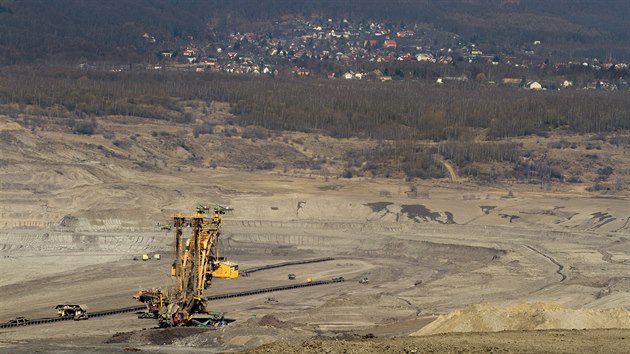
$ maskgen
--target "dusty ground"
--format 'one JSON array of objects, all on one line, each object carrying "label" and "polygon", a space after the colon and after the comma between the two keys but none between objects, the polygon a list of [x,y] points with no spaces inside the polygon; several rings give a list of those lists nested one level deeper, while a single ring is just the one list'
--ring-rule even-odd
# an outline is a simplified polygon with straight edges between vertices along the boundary
[{"label": "dusty ground", "polygon": [[[235,321],[227,327],[206,332],[195,329],[155,330],[152,320],[141,320],[130,314],[72,322],[0,330],[0,350],[14,352],[88,350],[98,352],[141,349],[154,352],[237,351],[276,341],[256,352],[414,352],[503,352],[627,352],[630,322],[623,322],[630,305],[630,201],[626,193],[585,193],[575,186],[514,184],[492,188],[461,181],[414,182],[415,192],[405,180],[349,179],[275,171],[253,172],[210,166],[207,162],[183,164],[176,154],[186,152],[154,146],[162,158],[138,165],[147,150],[122,152],[98,136],[87,137],[50,132],[31,132],[4,119],[1,130],[0,199],[0,295],[0,322],[19,316],[31,318],[52,316],[55,304],[67,302],[86,303],[92,311],[134,305],[132,295],[137,289],[172,285],[168,273],[173,235],[154,226],[176,211],[191,211],[197,203],[216,203],[235,207],[235,213],[226,217],[222,243],[225,254],[244,268],[290,260],[330,256],[334,261],[259,272],[247,278],[215,281],[210,293],[222,293],[289,283],[286,273],[295,273],[299,279],[345,277],[345,283],[212,302],[214,307]],[[161,261],[133,261],[134,257],[158,252],[163,256]],[[492,334],[437,334],[433,333],[499,331],[507,329],[511,331]],[[627,150],[618,150],[616,158],[627,158]],[[369,284],[358,284],[361,277],[369,277]],[[565,327],[566,331],[533,331],[549,329]],[[434,332],[415,333],[425,327]],[[150,132],[153,127],[136,130]]]},{"label": "dusty ground", "polygon": [[571,331],[554,331],[482,333],[452,334],[418,338],[357,339],[351,340],[323,341],[310,340],[296,343],[275,343],[263,346],[246,352],[251,354],[266,353],[404,353],[557,353],[626,353],[630,352],[628,343],[630,331],[611,330]]}]

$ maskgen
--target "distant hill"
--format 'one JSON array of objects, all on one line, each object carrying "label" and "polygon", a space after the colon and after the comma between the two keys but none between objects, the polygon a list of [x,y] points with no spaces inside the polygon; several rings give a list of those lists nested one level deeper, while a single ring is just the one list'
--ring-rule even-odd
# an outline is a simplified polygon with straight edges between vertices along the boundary
[{"label": "distant hill", "polygon": [[330,1],[326,0],[230,0],[20,0],[0,0],[0,64],[33,63],[62,64],[77,63],[83,60],[128,63],[149,62],[154,60],[157,52],[196,40],[212,41],[214,36],[225,30],[251,29],[285,16],[315,17],[341,19],[388,21],[392,23],[423,23],[444,31],[452,32],[486,45],[517,46],[539,41],[570,57],[611,57],[625,60],[630,56],[630,6],[622,0],[394,0],[387,1],[363,0]]},{"label": "distant hill", "polygon": [[[211,2],[201,1],[142,0],[67,0],[49,1],[45,0],[7,1],[0,0],[0,62],[6,64],[30,62],[63,63],[75,63],[81,60],[111,60],[119,62],[128,62],[146,61],[159,50],[191,37],[205,36],[205,22],[215,14],[211,10]],[[155,38],[155,44],[143,37],[144,32]]]}]

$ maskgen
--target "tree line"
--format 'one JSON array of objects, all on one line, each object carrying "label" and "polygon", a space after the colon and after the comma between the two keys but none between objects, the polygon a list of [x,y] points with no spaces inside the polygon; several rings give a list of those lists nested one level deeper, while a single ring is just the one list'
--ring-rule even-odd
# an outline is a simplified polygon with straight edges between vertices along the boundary
[{"label": "tree line", "polygon": [[[255,78],[243,76],[168,72],[136,72],[114,73],[85,71],[62,68],[42,70],[39,66],[0,69],[0,114],[12,116],[26,126],[48,129],[61,129],[80,134],[98,134],[98,122],[111,115],[148,118],[189,125],[194,137],[212,132],[219,121],[193,122],[191,114],[184,111],[183,102],[194,100],[228,102],[235,117],[226,123],[244,126],[244,132],[261,129],[311,132],[341,138],[360,137],[378,142],[377,148],[355,152],[348,156],[344,176],[363,175],[391,176],[401,174],[411,177],[430,178],[445,176],[443,168],[432,156],[439,154],[456,163],[463,175],[478,176],[484,174],[477,163],[498,162],[515,166],[512,173],[518,178],[563,179],[562,171],[544,161],[523,162],[520,157],[527,153],[519,145],[502,142],[502,138],[524,136],[533,134],[544,135],[557,128],[576,133],[596,133],[600,135],[630,129],[630,101],[628,92],[605,92],[578,90],[536,92],[523,90],[500,89],[475,83],[447,87],[412,81],[389,82],[385,83],[341,80],[300,80],[284,78]],[[438,144],[418,144],[428,139]],[[485,176],[490,179],[502,176]]]},{"label": "tree line", "polygon": [[78,117],[89,116],[126,115],[186,123],[190,120],[178,103],[181,99],[229,102],[232,111],[243,125],[256,125],[275,130],[314,131],[337,137],[360,137],[389,140],[428,139],[436,141],[469,139],[472,129],[482,129],[490,139],[543,133],[559,127],[578,133],[596,133],[630,129],[630,103],[628,92],[605,92],[581,90],[539,92],[474,85],[443,87],[423,82],[407,81],[385,83],[343,80],[299,80],[280,78],[255,78],[229,75],[164,72],[105,73],[65,69],[41,71],[36,67],[3,69],[0,73],[0,104],[18,104],[46,108],[61,107]]}]

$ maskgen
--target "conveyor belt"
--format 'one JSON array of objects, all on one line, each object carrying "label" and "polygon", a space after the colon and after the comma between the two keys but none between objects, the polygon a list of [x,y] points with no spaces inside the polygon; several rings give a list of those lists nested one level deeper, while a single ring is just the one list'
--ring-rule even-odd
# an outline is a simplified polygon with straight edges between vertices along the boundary
[{"label": "conveyor belt", "polygon": [[314,263],[329,261],[336,259],[331,257],[327,257],[325,258],[321,258],[305,260],[295,261],[284,262],[275,264],[267,265],[240,270],[240,272],[243,276],[247,276],[252,273],[259,271],[270,269],[283,267],[292,265],[296,265]]},{"label": "conveyor belt", "polygon": [[305,287],[329,284],[341,282],[345,280],[341,277],[330,280],[324,280],[307,282],[288,285],[265,288],[256,289],[239,292],[223,294],[213,295],[207,296],[207,299],[210,301],[237,297],[248,296],[265,293],[279,291],[288,290]]},{"label": "conveyor belt", "polygon": [[[337,283],[345,281],[342,277],[324,280],[293,284],[273,287],[256,289],[224,294],[221,294],[206,296],[209,301],[238,297],[250,296],[264,293],[288,290],[306,287]],[[64,317],[42,318],[28,320],[24,323],[14,324],[16,323],[6,323],[0,324],[0,328],[6,328],[26,326],[72,320],[75,319],[71,316],[62,316]],[[136,305],[127,307],[93,312],[89,312],[89,318],[100,317],[124,313],[134,312],[146,310],[146,305]]]}]

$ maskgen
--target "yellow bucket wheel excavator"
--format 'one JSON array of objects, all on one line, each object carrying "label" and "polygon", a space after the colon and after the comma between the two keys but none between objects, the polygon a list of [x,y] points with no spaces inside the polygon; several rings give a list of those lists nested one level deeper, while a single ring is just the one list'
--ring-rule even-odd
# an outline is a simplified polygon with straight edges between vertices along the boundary
[{"label": "yellow bucket wheel excavator", "polygon": [[[159,307],[159,313],[154,316],[159,317],[160,327],[167,327],[187,325],[200,326],[213,326],[219,324],[223,321],[223,313],[208,311],[207,300],[204,295],[204,291],[211,283],[212,277],[223,278],[238,278],[238,264],[225,260],[219,256],[219,239],[221,232],[222,215],[232,210],[231,208],[215,207],[211,216],[207,214],[211,209],[200,205],[195,214],[189,215],[177,214],[172,216],[175,233],[175,259],[170,274],[178,280],[175,291],[168,295],[158,289],[147,291],[141,291],[135,296],[140,300],[145,299],[150,310]],[[183,240],[183,230],[187,225],[192,229],[189,239]],[[158,300],[159,304],[153,303],[153,300]]]}]

